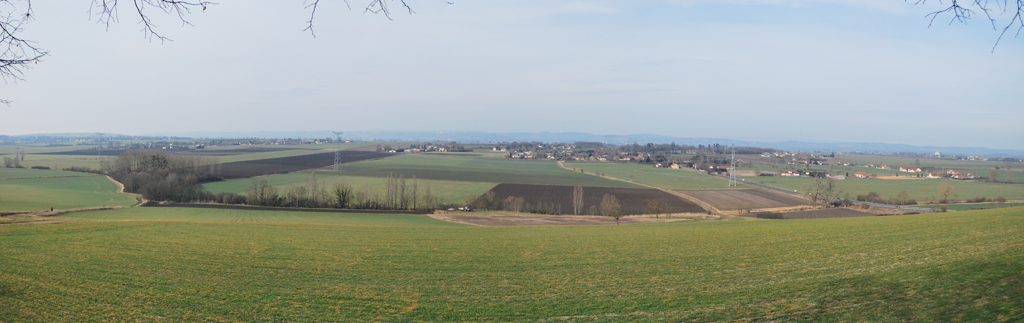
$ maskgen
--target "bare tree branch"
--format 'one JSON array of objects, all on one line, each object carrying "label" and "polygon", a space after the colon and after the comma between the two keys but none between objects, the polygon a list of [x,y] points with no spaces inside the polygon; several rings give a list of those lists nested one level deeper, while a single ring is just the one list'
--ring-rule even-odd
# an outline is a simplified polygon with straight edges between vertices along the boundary
[{"label": "bare tree branch", "polygon": [[[161,41],[169,41],[172,40],[162,35],[156,31],[156,26],[153,22],[148,14],[147,10],[151,8],[161,11],[166,14],[173,14],[177,16],[184,27],[193,25],[186,19],[193,9],[201,9],[205,11],[210,5],[215,5],[218,3],[202,0],[193,2],[189,1],[171,0],[132,0],[136,12],[140,20],[141,30],[146,37],[151,39],[155,38]],[[111,22],[118,22],[118,0],[94,0],[90,9],[90,15],[94,9],[99,12],[96,14],[98,22],[105,25],[109,28]]]},{"label": "bare tree branch", "polygon": [[[388,6],[388,2],[394,0],[372,0],[364,9],[364,13],[382,14],[389,20],[393,20],[391,17],[391,12]],[[310,10],[310,17],[303,31],[309,31],[315,39],[315,34],[313,30],[313,23],[320,0],[307,0],[305,8]],[[399,0],[402,6],[407,10],[410,15],[415,13],[407,3],[403,0]],[[343,0],[347,8],[351,11],[351,6],[347,0]],[[447,3],[452,4],[452,1]]]},{"label": "bare tree branch", "polygon": [[[18,37],[18,33],[23,30],[22,26],[33,18],[33,13],[30,0],[25,1],[27,5],[25,11],[20,11],[14,4],[7,0],[2,0],[0,4],[0,48],[0,76],[5,82],[21,80],[25,70],[32,66],[28,65],[39,62],[48,52],[33,45],[31,41]],[[11,102],[0,99],[0,103],[7,104]]]},{"label": "bare tree branch", "polygon": [[[968,0],[966,5],[962,5],[965,1],[950,0],[950,5],[940,10],[929,13],[925,17],[930,17],[929,28],[933,24],[935,19],[941,15],[952,14],[950,24],[957,22],[965,24],[975,14],[975,10],[982,12],[992,25],[994,30],[998,30],[997,21],[992,15],[993,10],[989,0]],[[1008,0],[992,0],[991,3],[1000,8],[1003,15],[1013,10],[1012,17],[1003,28],[992,49],[993,52],[1005,34],[1016,25],[1017,29],[1014,37],[1019,36],[1024,27],[1024,0],[1014,0],[1014,5],[1010,5]],[[925,4],[928,0],[917,0],[914,4]],[[942,0],[938,1],[942,4]]]}]

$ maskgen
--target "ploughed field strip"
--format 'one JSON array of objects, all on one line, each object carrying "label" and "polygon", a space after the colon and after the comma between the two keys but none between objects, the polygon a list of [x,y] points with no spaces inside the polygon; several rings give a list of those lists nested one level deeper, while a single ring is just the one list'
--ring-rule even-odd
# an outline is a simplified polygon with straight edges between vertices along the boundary
[{"label": "ploughed field strip", "polygon": [[681,192],[711,205],[720,210],[727,210],[732,211],[737,210],[788,207],[803,205],[807,205],[807,200],[801,198],[780,193],[757,189],[745,189],[743,190],[686,190]]},{"label": "ploughed field strip", "polygon": [[[599,208],[604,194],[610,194],[615,196],[624,214],[628,215],[645,214],[650,200],[663,200],[668,206],[667,213],[703,213],[707,211],[698,205],[666,192],[655,189],[596,187],[595,187],[583,187],[584,205],[580,215],[599,215]],[[541,211],[552,214],[573,214],[573,186],[518,184],[499,184],[489,191],[494,193],[493,203],[501,203],[510,197],[522,197],[528,205],[524,206],[524,211],[536,212]]]},{"label": "ploughed field strip", "polygon": [[754,217],[770,219],[812,219],[835,218],[864,217],[877,216],[879,215],[843,208],[831,208],[827,209],[823,209],[807,211],[780,213],[760,214],[754,214]]},{"label": "ploughed field strip", "polygon": [[[220,177],[226,179],[244,178],[265,175],[285,173],[330,166],[335,163],[335,152],[294,156],[225,163],[221,164]],[[366,151],[342,151],[340,162],[345,163],[387,157],[391,154]]]}]

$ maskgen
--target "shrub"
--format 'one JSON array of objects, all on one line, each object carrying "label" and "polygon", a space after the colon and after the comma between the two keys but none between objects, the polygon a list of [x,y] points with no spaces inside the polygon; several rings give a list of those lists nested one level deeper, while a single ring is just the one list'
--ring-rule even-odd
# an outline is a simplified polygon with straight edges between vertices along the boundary
[{"label": "shrub", "polygon": [[32,166],[31,169],[49,170],[50,170],[50,167],[46,166]]}]

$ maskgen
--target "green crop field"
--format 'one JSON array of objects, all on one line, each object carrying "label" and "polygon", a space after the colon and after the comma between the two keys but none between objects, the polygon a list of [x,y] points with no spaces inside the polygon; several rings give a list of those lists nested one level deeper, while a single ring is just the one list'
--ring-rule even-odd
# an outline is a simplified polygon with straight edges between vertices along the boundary
[{"label": "green crop field", "polygon": [[729,188],[727,180],[688,170],[682,169],[656,168],[651,165],[627,164],[604,162],[575,162],[563,164],[569,168],[581,169],[588,173],[595,172],[602,173],[608,176],[624,180],[630,180],[631,175],[634,182],[671,190],[706,189],[725,189]]},{"label": "green crop field", "polygon": [[131,208],[67,215],[97,220],[43,225],[0,226],[0,298],[0,316],[5,321],[557,321],[951,321],[1004,322],[1024,320],[1024,208],[902,216],[804,220],[747,220],[599,226],[481,227],[455,225],[413,215],[318,214],[291,212]]},{"label": "green crop field", "polygon": [[23,168],[0,168],[0,179],[21,179],[30,178],[53,177],[68,177],[91,176],[96,174],[50,170],[42,170]]},{"label": "green crop field", "polygon": [[[35,173],[42,175],[49,175],[56,173],[71,175],[73,177],[32,178],[24,178],[4,179],[0,180],[0,212],[49,210],[51,207],[57,209],[69,209],[100,206],[128,206],[138,203],[135,196],[116,192],[118,186],[103,176],[88,174],[39,170],[26,170],[18,176],[29,177]],[[0,171],[0,174],[10,174],[9,171]]]},{"label": "green crop field", "polygon": [[342,165],[341,176],[386,177],[390,174],[403,175],[407,178],[414,176],[420,179],[424,179],[469,182],[530,184],[551,185],[574,185],[608,187],[639,187],[630,184],[567,171],[560,168],[555,162],[508,159],[483,156],[479,157],[448,155],[402,155],[383,159],[364,161]]},{"label": "green crop field", "polygon": [[[939,200],[938,185],[944,181],[949,181],[953,186],[958,201],[976,197],[983,197],[994,198],[1000,195],[1009,200],[1024,200],[1024,186],[1017,184],[1005,184],[962,181],[953,181],[942,179],[903,179],[897,180],[848,178],[838,182],[840,187],[844,189],[844,194],[849,193],[851,199],[860,194],[865,194],[874,191],[884,198],[894,197],[902,191],[907,191],[911,198],[916,200],[920,203]],[[813,183],[813,179],[806,177],[743,177],[748,181],[766,184],[788,189],[804,191]]]},{"label": "green crop field", "polygon": [[[378,160],[373,160],[344,164],[339,174],[327,168],[316,171],[316,180],[329,188],[336,183],[345,183],[357,190],[367,190],[380,194],[384,194],[387,175],[404,176],[408,185],[412,185],[412,180],[415,175],[420,195],[429,184],[432,195],[439,197],[446,202],[457,202],[469,195],[480,195],[500,183],[509,183],[614,187],[639,187],[631,184],[572,172],[559,168],[555,162],[514,160],[484,156],[478,157],[448,154],[401,155]],[[303,185],[311,178],[311,171],[262,176],[255,180],[267,180],[269,184],[284,190]],[[244,193],[255,179],[246,178],[203,184],[209,192]]]}]

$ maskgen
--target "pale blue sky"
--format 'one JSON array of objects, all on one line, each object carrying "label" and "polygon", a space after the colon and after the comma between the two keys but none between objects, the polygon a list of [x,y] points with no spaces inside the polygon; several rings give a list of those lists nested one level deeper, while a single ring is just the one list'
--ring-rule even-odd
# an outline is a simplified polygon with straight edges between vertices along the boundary
[{"label": "pale blue sky", "polygon": [[743,1],[453,1],[408,0],[418,13],[409,15],[394,7],[394,21],[360,11],[360,0],[351,0],[352,12],[341,1],[322,2],[316,21],[316,39],[301,31],[309,15],[300,2],[226,0],[189,18],[196,27],[184,27],[168,17],[157,18],[158,28],[174,42],[146,41],[127,6],[109,31],[88,19],[88,1],[34,2],[36,18],[23,35],[52,53],[25,75],[25,80],[0,86],[0,97],[15,101],[10,107],[0,107],[0,135],[51,132],[101,132],[135,134],[205,131],[388,130],[520,132],[573,131],[606,134],[647,133],[683,137],[712,137],[748,140],[859,141],[938,146],[981,146],[1024,150],[1024,38],[1008,37],[990,53],[998,33],[980,16],[965,26],[940,18],[930,29],[925,14],[940,5],[932,0],[926,7],[897,0]]}]

